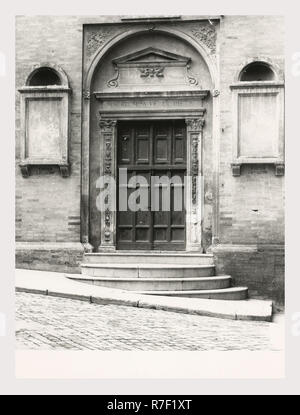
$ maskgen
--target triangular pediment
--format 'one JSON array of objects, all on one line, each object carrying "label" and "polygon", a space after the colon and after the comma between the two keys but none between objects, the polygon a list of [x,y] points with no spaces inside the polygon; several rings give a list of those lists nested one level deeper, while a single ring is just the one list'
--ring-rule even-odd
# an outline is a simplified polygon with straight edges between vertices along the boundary
[{"label": "triangular pediment", "polygon": [[114,59],[113,63],[117,65],[121,64],[129,65],[133,65],[137,64],[137,65],[145,63],[167,63],[165,64],[180,63],[185,64],[190,61],[191,58],[169,52],[157,48],[149,47],[139,51]]}]

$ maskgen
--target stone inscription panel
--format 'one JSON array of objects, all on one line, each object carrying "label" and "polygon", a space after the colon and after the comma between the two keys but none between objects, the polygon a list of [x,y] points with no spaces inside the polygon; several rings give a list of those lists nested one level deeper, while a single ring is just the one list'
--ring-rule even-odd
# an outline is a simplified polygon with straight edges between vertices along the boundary
[{"label": "stone inscription panel", "polygon": [[238,129],[238,156],[245,157],[278,157],[278,137],[279,133],[277,111],[278,113],[278,107],[277,100],[278,96],[276,93],[250,94],[240,94],[238,100],[238,118],[239,122]]},{"label": "stone inscription panel", "polygon": [[62,101],[61,98],[53,98],[41,99],[36,98],[34,99],[27,99],[27,104],[26,111],[27,109],[26,148],[26,158],[36,159],[46,158],[48,159],[53,158],[60,158],[61,156],[60,140],[61,134],[60,128],[61,106]]},{"label": "stone inscription panel", "polygon": [[150,99],[144,98],[138,99],[132,98],[134,99],[110,100],[100,100],[100,112],[110,111],[114,111],[119,112],[126,110],[145,110],[149,109],[154,110],[170,110],[174,109],[178,110],[182,109],[199,110],[201,107],[201,102],[200,98],[192,100],[184,99],[158,98],[154,98]]}]

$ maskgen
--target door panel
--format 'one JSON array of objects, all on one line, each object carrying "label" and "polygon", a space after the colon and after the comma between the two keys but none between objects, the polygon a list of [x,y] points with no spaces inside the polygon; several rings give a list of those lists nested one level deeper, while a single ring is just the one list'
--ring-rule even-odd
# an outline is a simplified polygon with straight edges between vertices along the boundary
[{"label": "door panel", "polygon": [[132,131],[128,126],[127,129],[124,125],[121,132],[121,135],[118,142],[118,163],[119,165],[126,164],[126,165],[131,164],[134,162],[133,155],[133,142]]},{"label": "door panel", "polygon": [[[123,184],[123,188],[128,192],[126,197],[123,192],[121,198],[127,198],[127,211],[120,211],[120,199],[117,217],[117,249],[143,249],[176,250],[185,249],[185,223],[184,188],[183,183],[186,170],[186,132],[184,121],[180,120],[160,121],[119,122],[118,127],[118,168],[127,168],[127,182]],[[153,185],[151,190],[151,179]],[[124,199],[122,205],[124,209]]]}]

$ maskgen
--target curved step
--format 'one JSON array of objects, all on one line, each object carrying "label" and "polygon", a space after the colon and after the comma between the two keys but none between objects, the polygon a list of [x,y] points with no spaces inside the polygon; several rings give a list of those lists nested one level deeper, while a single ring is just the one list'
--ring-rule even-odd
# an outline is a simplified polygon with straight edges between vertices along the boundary
[{"label": "curved step", "polygon": [[197,277],[193,278],[136,278],[104,277],[90,277],[82,275],[80,276],[73,276],[67,278],[81,282],[110,288],[123,289],[131,291],[136,291],[140,290],[150,292],[154,291],[155,293],[166,292],[181,292],[182,290],[189,292],[192,290],[212,290],[230,287],[231,283],[231,276],[225,276],[205,277],[201,278]]},{"label": "curved step", "polygon": [[135,291],[135,293],[152,295],[167,296],[182,297],[180,298],[188,297],[208,299],[231,300],[244,300],[248,298],[248,287],[233,287],[229,288],[210,290],[202,290],[170,291],[164,290],[166,291]]},{"label": "curved step", "polygon": [[214,265],[197,265],[167,264],[118,264],[120,263],[112,264],[96,264],[93,263],[89,264],[81,264],[82,274],[94,277],[132,278],[183,278],[206,277],[212,276],[214,273]]},{"label": "curved step", "polygon": [[213,254],[190,253],[177,251],[173,252],[169,251],[140,251],[136,252],[128,251],[123,251],[121,252],[110,252],[88,253],[84,253],[84,263],[103,264],[121,263],[126,264],[137,264],[141,263],[148,264],[165,264],[200,265],[214,265],[214,259]]}]

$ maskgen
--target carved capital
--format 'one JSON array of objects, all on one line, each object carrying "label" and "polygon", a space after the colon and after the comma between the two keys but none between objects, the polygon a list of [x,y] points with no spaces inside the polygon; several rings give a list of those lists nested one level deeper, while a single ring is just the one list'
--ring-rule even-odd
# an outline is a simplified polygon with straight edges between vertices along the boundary
[{"label": "carved capital", "polygon": [[116,125],[117,121],[115,120],[100,120],[99,124],[100,128],[103,132],[112,133]]},{"label": "carved capital", "polygon": [[204,124],[205,123],[204,118],[186,118],[185,122],[186,120],[187,129],[191,131],[198,132],[202,131]]}]

